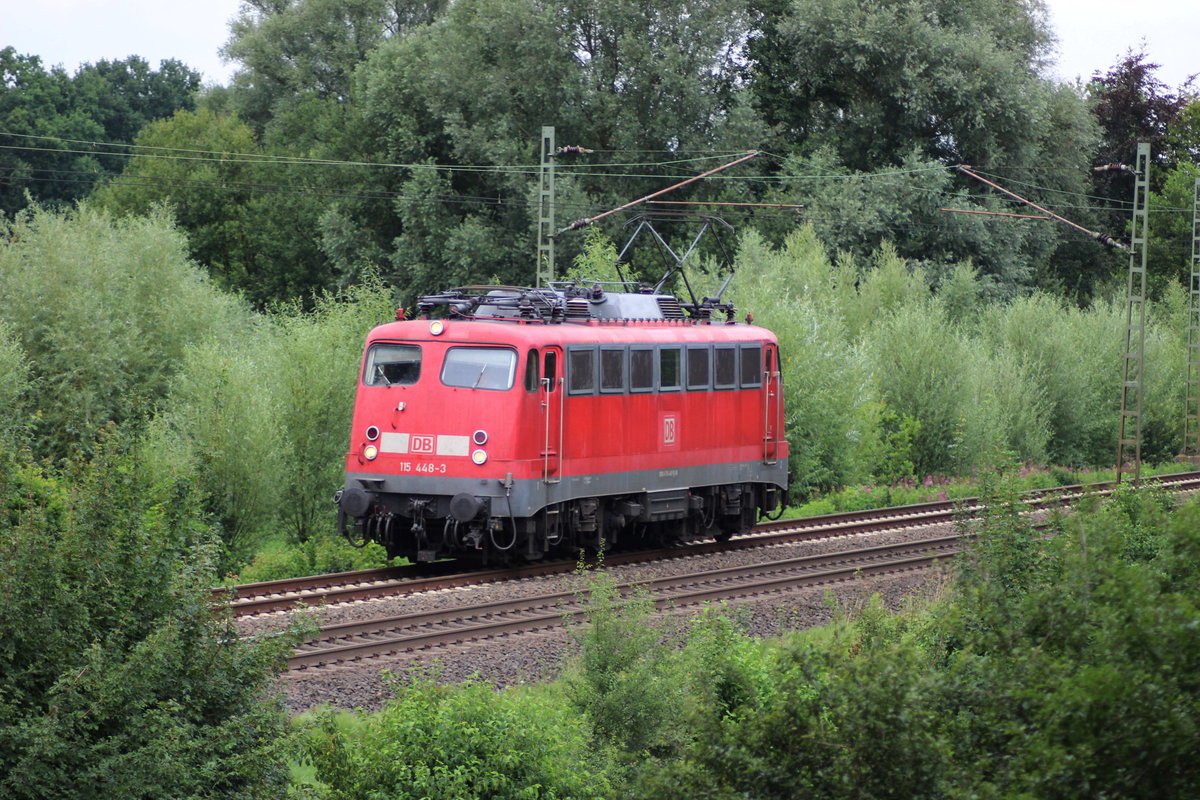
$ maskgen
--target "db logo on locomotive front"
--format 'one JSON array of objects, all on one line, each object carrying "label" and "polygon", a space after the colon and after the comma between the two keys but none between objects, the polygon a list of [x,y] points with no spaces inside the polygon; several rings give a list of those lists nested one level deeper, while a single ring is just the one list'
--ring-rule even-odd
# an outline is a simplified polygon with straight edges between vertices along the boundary
[{"label": "db logo on locomotive front", "polygon": [[410,444],[409,451],[414,454],[435,454],[435,437],[431,435],[412,435],[410,439]]},{"label": "db logo on locomotive front", "polygon": [[680,447],[680,433],[677,413],[660,414],[660,451],[677,451]]}]

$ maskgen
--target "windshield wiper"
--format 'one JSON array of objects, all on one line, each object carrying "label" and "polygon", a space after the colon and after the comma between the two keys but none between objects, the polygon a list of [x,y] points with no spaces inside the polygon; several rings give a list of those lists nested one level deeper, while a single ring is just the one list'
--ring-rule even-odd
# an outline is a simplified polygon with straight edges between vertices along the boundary
[{"label": "windshield wiper", "polygon": [[384,371],[384,366],[381,364],[376,366],[376,371],[380,379],[382,379],[385,385],[390,387],[392,384],[390,380],[387,377]]}]

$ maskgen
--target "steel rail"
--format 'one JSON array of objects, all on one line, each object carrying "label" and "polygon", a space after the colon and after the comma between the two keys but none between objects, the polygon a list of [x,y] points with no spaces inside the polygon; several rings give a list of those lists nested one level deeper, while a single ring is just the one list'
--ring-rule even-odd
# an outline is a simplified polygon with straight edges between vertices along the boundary
[{"label": "steel rail", "polygon": [[[488,570],[454,572],[462,566],[453,562],[340,573],[214,589],[217,598],[235,592],[231,604],[234,615],[243,616],[292,609],[302,605],[347,602],[483,584],[492,582],[569,573],[576,569],[577,561],[559,560]],[[958,514],[975,515],[983,506],[977,497],[767,522],[756,526],[753,533],[724,542],[706,541],[678,547],[604,554],[605,564],[615,565],[771,546],[926,525],[952,522]],[[1117,487],[1115,481],[1030,491],[1021,495],[1023,503],[1030,511],[1068,503],[1087,495],[1106,496]],[[1179,491],[1200,489],[1200,471],[1142,479],[1142,484],[1154,484]]]},{"label": "steel rail", "polygon": [[[580,592],[564,591],[523,598],[398,616],[380,620],[345,623],[324,627],[319,637],[299,647],[289,659],[289,669],[304,669],[475,641],[507,635],[553,629],[583,618],[586,612]],[[958,552],[962,536],[952,536],[719,569],[622,584],[617,587],[625,597],[641,591],[651,596],[657,609],[679,608],[712,601],[783,592],[802,587],[856,579],[863,576],[923,568]]]}]

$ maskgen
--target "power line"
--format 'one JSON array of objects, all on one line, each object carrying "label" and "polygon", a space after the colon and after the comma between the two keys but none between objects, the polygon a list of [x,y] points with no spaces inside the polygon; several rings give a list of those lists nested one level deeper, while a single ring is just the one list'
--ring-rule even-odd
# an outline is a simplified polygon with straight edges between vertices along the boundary
[{"label": "power line", "polygon": [[[87,146],[92,149],[41,148],[28,145],[4,145],[5,149],[132,158],[136,157],[210,161],[215,158],[227,163],[295,164],[317,166],[344,166],[401,169],[427,169],[452,171],[513,172],[520,174],[536,174],[539,165],[441,165],[417,162],[411,163],[379,162],[308,158],[262,153],[250,153],[156,146],[114,142],[104,142],[0,131],[0,135],[13,137]],[[710,153],[702,156],[647,162],[620,162],[597,165],[574,165],[561,161],[558,167],[569,169],[575,166],[634,167],[664,166],[726,159],[729,155],[724,153]],[[98,150],[94,148],[125,148],[131,151]],[[180,153],[189,155],[170,155]]]}]

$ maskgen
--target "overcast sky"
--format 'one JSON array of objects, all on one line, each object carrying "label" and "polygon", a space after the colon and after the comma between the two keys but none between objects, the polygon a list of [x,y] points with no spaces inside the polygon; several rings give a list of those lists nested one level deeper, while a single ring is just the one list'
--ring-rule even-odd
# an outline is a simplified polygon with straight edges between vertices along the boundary
[{"label": "overcast sky", "polygon": [[[223,63],[217,53],[228,37],[228,22],[238,11],[240,0],[0,0],[0,47],[13,46],[20,53],[41,56],[45,65],[62,65],[72,72],[80,63],[142,55],[155,68],[162,59],[175,58],[202,72],[207,82],[227,83],[233,67]],[[1130,48],[1144,47],[1153,61],[1162,65],[1158,77],[1174,89],[1190,74],[1200,73],[1200,0],[1150,0],[1141,4],[1124,0],[1047,0],[1053,26],[1061,43],[1056,76],[1066,79],[1090,76],[1093,71],[1106,69]]]}]

